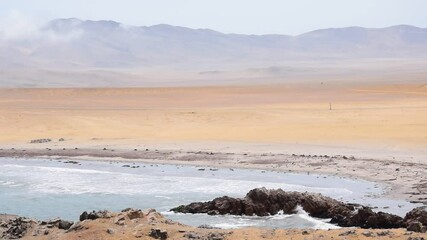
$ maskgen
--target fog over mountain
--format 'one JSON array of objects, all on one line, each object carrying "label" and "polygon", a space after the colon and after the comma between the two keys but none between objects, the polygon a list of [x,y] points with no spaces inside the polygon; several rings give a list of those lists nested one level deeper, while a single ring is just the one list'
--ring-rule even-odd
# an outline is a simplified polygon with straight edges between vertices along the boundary
[{"label": "fog over mountain", "polygon": [[[303,61],[319,62],[355,59],[372,59],[427,58],[427,29],[404,25],[375,29],[356,27],[317,30],[296,36],[278,35],[255,35],[225,34],[207,29],[193,29],[162,24],[148,27],[127,26],[113,21],[86,21],[74,19],[56,19],[37,29],[28,30],[23,34],[0,34],[0,55],[1,85],[22,84],[26,86],[38,86],[38,82],[61,81],[67,82],[67,79],[79,79],[95,81],[101,79],[108,85],[115,82],[114,73],[122,76],[123,72],[107,73],[102,71],[130,69],[156,71],[156,69],[167,69],[173,71],[177,69],[197,72],[201,75],[217,75],[223,71],[239,67],[250,74],[285,74],[299,70],[293,67],[283,66],[285,63]],[[140,75],[136,76],[126,72],[125,79],[132,79],[132,82],[144,81]],[[314,69],[306,68],[303,72],[308,72]],[[165,78],[180,78],[171,76]]]}]

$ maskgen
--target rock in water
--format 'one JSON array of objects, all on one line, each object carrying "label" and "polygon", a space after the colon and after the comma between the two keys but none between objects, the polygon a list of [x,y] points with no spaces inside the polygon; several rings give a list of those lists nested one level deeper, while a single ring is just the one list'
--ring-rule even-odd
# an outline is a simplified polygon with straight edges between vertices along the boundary
[{"label": "rock in water", "polygon": [[376,213],[370,208],[354,204],[349,204],[318,194],[312,193],[286,192],[281,189],[271,190],[264,188],[250,190],[244,198],[220,197],[208,202],[197,202],[171,209],[171,211],[185,213],[205,213],[213,215],[221,215],[230,214],[234,215],[263,216],[274,215],[281,211],[288,215],[296,212],[297,206],[301,206],[311,217],[326,218],[332,218],[331,222],[345,227],[356,226],[364,228],[393,228],[406,227],[404,220],[400,217],[392,214],[381,212]]}]

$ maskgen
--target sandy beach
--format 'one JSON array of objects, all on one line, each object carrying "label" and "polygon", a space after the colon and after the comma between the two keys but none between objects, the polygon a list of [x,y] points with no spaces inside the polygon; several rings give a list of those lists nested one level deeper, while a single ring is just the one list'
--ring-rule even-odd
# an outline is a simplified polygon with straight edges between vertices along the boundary
[{"label": "sandy beach", "polygon": [[[387,196],[417,202],[427,203],[427,166],[425,162],[427,141],[427,86],[418,84],[394,85],[364,85],[291,84],[272,86],[244,86],[177,88],[93,89],[0,89],[0,157],[35,157],[48,156],[103,160],[113,159],[118,160],[241,168],[256,168],[276,171],[318,173],[358,178],[387,184],[390,188]],[[49,139],[44,144],[36,139]]]}]

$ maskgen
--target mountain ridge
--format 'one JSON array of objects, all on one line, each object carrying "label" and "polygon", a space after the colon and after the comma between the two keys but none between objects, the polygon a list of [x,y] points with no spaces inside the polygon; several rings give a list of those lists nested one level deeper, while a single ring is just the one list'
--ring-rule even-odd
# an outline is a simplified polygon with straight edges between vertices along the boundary
[{"label": "mountain ridge", "polygon": [[417,27],[417,26],[405,24],[393,25],[385,27],[364,27],[353,25],[355,26],[342,27],[338,27],[322,28],[309,31],[299,34],[294,35],[288,34],[279,34],[275,33],[267,34],[253,34],[231,33],[226,33],[212,29],[206,28],[194,28],[175,25],[165,23],[161,23],[152,25],[131,25],[125,24],[112,20],[84,20],[77,18],[58,18],[50,21],[45,25],[50,25],[57,22],[64,22],[71,21],[83,23],[106,23],[118,25],[125,27],[140,28],[148,28],[165,27],[185,29],[189,30],[202,31],[208,31],[222,34],[227,35],[233,35],[256,36],[280,36],[295,37],[314,32],[319,31],[323,31],[345,29],[352,29],[356,28],[369,30],[392,29],[410,29],[427,30],[427,28]]},{"label": "mountain ridge", "polygon": [[273,64],[284,61],[368,58],[402,58],[427,57],[427,29],[406,25],[400,25],[383,28],[370,28],[354,27],[321,29],[294,36],[274,34],[262,35],[228,34],[208,29],[195,29],[164,24],[160,24],[149,26],[131,26],[109,20],[92,21],[73,18],[57,19],[48,22],[33,38],[5,40],[0,38],[0,55],[6,56],[0,64],[0,68],[21,67],[44,68],[83,68],[87,67],[106,68],[148,68],[161,66],[172,67],[184,66],[196,68],[202,65],[250,64],[254,66],[258,63]]}]

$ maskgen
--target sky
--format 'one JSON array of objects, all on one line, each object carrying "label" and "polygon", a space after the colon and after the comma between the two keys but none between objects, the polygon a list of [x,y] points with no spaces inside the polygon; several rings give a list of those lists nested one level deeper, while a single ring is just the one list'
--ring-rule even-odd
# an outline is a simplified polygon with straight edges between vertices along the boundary
[{"label": "sky", "polygon": [[316,29],[344,27],[353,26],[372,27],[376,28],[404,24],[427,28],[427,0],[270,0],[0,0],[0,23],[10,23],[14,21],[19,25],[20,18],[41,25],[52,19],[61,18],[78,18],[86,20],[113,20],[127,25],[148,26],[159,24],[166,24],[194,28],[207,28],[227,33],[256,34],[283,34],[296,35]]}]

